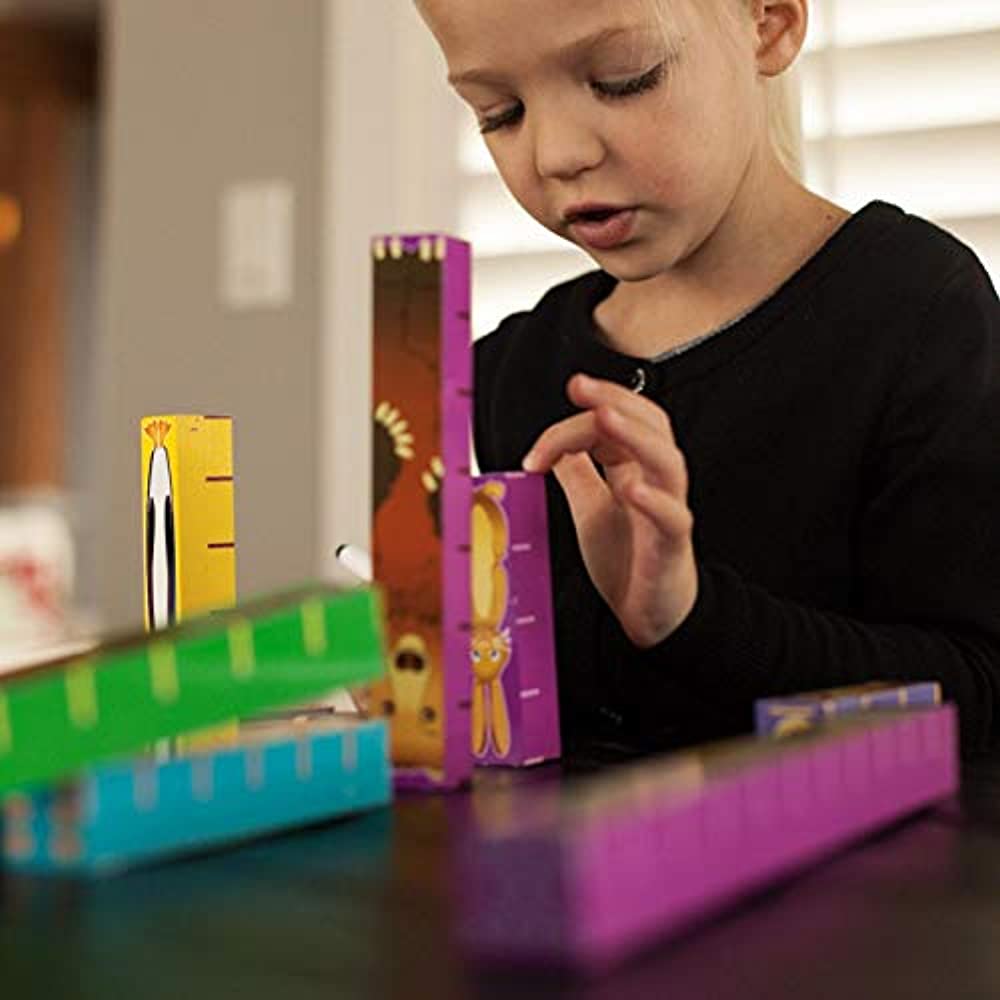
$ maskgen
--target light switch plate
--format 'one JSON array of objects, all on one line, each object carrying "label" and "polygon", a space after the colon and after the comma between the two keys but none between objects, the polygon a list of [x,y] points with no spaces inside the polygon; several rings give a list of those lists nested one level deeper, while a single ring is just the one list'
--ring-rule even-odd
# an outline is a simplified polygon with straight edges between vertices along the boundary
[{"label": "light switch plate", "polygon": [[294,217],[294,190],[289,182],[282,180],[261,180],[233,183],[225,189],[221,197],[220,252],[220,297],[226,307],[237,310],[261,308],[280,308],[289,304],[293,296]]}]

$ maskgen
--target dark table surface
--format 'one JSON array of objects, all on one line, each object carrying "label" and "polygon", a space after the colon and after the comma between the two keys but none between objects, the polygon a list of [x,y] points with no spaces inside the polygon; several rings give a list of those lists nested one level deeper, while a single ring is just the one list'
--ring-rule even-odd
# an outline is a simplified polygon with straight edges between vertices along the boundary
[{"label": "dark table surface", "polygon": [[300,997],[501,998],[565,997],[610,998],[900,998],[1000,997],[1000,758],[966,766],[961,798],[912,818],[768,890],[601,978],[585,982],[545,976],[477,971],[466,964],[454,942],[455,898],[462,888],[453,874],[456,842],[484,808],[514,808],[535,783],[575,780],[561,765],[524,773],[481,773],[472,792],[399,799],[392,809],[219,853],[93,882],[5,876],[0,884],[0,997],[194,997],[293,1000]]}]

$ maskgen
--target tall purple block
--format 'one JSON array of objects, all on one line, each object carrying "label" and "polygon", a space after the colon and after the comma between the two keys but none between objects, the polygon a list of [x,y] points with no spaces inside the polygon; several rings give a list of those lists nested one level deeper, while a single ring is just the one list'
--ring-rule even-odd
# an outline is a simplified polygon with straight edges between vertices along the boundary
[{"label": "tall purple block", "polygon": [[489,962],[563,966],[592,970],[605,967],[711,913],[773,880],[816,861],[848,843],[956,792],[959,780],[956,712],[949,706],[865,717],[821,727],[785,742],[744,739],[613,770],[537,800],[515,817],[482,826],[464,847],[461,933],[473,957]]},{"label": "tall purple block", "polygon": [[391,752],[397,788],[454,788],[471,778],[468,693],[470,508],[471,502],[470,439],[472,388],[472,352],[470,334],[470,245],[439,234],[381,236],[373,240],[373,377],[372,546],[374,577],[382,588],[386,603],[387,679],[373,687],[374,708],[391,720]]}]

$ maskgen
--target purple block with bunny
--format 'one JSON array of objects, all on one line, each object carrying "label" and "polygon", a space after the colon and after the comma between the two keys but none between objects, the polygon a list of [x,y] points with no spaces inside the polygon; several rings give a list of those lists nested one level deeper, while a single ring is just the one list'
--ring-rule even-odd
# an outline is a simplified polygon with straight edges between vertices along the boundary
[{"label": "purple block with bunny", "polygon": [[475,763],[486,765],[526,766],[555,758],[561,753],[544,478],[524,473],[497,473],[473,478],[472,539],[471,742]]}]

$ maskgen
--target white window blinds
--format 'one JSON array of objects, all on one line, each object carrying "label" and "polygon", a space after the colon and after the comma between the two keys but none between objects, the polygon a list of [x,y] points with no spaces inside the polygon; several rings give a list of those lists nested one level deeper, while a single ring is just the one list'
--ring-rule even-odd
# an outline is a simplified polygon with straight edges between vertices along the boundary
[{"label": "white window blinds", "polygon": [[[806,181],[815,190],[852,211],[878,197],[935,221],[972,246],[1000,285],[1000,0],[814,0],[807,48],[801,59]],[[458,131],[459,231],[475,246],[475,333],[489,332],[506,314],[531,307],[547,287],[593,266],[588,257],[540,228],[510,199],[498,178],[469,115],[455,108],[463,117]]]}]

